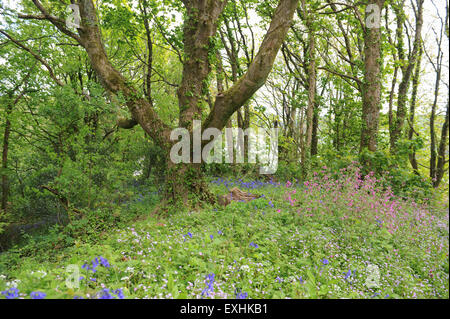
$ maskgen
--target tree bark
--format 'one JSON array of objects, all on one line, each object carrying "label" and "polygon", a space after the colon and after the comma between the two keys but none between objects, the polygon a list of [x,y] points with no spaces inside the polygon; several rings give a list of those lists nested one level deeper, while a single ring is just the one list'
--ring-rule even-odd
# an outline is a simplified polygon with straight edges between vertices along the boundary
[{"label": "tree bark", "polygon": [[[108,58],[103,44],[96,11],[93,0],[78,0],[82,24],[78,30],[79,36],[67,29],[63,23],[49,14],[38,0],[32,0],[43,15],[62,32],[76,40],[85,48],[92,66],[105,89],[115,94],[122,94],[133,119],[137,121],[144,130],[164,151],[168,160],[167,186],[166,197],[176,200],[181,198],[185,204],[189,194],[197,195],[198,199],[205,200],[210,198],[203,181],[200,166],[196,164],[176,165],[171,162],[168,154],[173,143],[170,139],[171,127],[162,121],[154,109],[151,100],[143,97],[138,92],[111,63]],[[208,92],[207,78],[211,71],[209,56],[212,45],[212,38],[216,32],[218,19],[228,1],[218,0],[198,0],[192,1],[182,0],[187,12],[183,28],[184,42],[184,54],[182,79],[177,92],[179,109],[179,125],[192,132],[194,119],[202,119],[204,97]],[[218,94],[211,110],[201,128],[214,128],[222,130],[231,116],[235,112],[264,84],[291,23],[299,0],[280,0],[269,27],[257,54],[244,75],[226,91]],[[197,182],[191,183],[188,178],[193,171],[196,175]],[[204,145],[210,141],[202,141]]]},{"label": "tree bark", "polygon": [[444,123],[441,130],[441,137],[439,145],[438,154],[437,164],[436,169],[436,176],[433,182],[433,187],[438,188],[441,182],[444,175],[445,171],[444,167],[446,162],[445,156],[448,136],[449,126],[449,100],[447,100],[446,114]]},{"label": "tree bark", "polygon": [[[414,133],[415,132],[414,127],[415,111],[417,98],[417,94],[419,82],[420,73],[422,56],[423,51],[422,50],[422,44],[419,49],[418,55],[418,59],[416,65],[415,70],[412,81],[412,94],[411,98],[409,122],[410,128],[408,134],[408,138],[411,142]],[[412,167],[416,175],[420,175],[418,168],[418,164],[417,162],[415,149],[412,149],[409,155],[409,159]]]},{"label": "tree bark", "polygon": [[[360,147],[360,151],[366,148],[373,153],[377,150],[377,140],[379,121],[379,113],[381,101],[381,75],[380,68],[381,46],[381,31],[380,27],[372,27],[364,26],[364,64],[365,68],[362,99],[363,108],[362,111],[362,126]],[[384,4],[384,0],[369,0],[368,5],[377,5],[381,13]],[[366,20],[370,18],[366,10]]]},{"label": "tree bark", "polygon": [[8,176],[6,171],[8,167],[8,158],[9,144],[9,140],[11,129],[11,123],[10,118],[13,108],[12,101],[6,106],[6,118],[4,134],[3,138],[2,157],[2,171],[3,169],[2,178],[2,191],[1,210],[6,210],[8,201],[9,189],[9,181]]},{"label": "tree bark", "polygon": [[399,85],[398,94],[396,118],[390,131],[390,144],[391,152],[396,153],[397,149],[397,143],[402,133],[407,111],[406,105],[407,99],[407,94],[410,83],[411,75],[416,63],[419,51],[419,47],[421,46],[421,33],[423,22],[422,14],[423,12],[423,0],[417,0],[418,9],[417,9],[415,34],[413,48],[406,62],[403,52],[402,43],[403,32],[402,31],[405,20],[405,14],[401,3],[397,15],[399,33],[398,31],[399,43],[399,57],[401,62],[405,63],[402,69],[402,79]]}]

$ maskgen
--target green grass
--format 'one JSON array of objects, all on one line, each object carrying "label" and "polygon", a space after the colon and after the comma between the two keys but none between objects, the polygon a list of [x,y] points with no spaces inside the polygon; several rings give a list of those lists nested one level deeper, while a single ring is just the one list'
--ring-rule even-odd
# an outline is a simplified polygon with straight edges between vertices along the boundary
[{"label": "green grass", "polygon": [[[48,298],[94,298],[104,288],[113,289],[122,288],[126,298],[201,298],[206,285],[205,279],[211,272],[215,275],[212,293],[204,298],[235,298],[237,292],[247,293],[249,298],[448,298],[449,277],[448,254],[448,212],[431,212],[410,201],[390,200],[397,203],[397,219],[385,215],[381,224],[362,204],[355,210],[348,205],[349,197],[360,204],[367,191],[362,187],[358,192],[344,182],[328,187],[323,179],[322,187],[310,188],[306,186],[265,185],[250,191],[265,196],[247,203],[233,202],[225,208],[212,207],[200,211],[190,212],[181,210],[161,219],[148,218],[94,234],[87,240],[75,239],[72,245],[58,250],[40,250],[34,254],[28,248],[26,257],[21,249],[14,249],[0,256],[0,292],[15,284],[23,297],[27,299],[32,291],[45,292]],[[69,289],[65,282],[71,273],[66,271],[68,265],[78,265],[82,277],[79,288]],[[134,202],[127,209],[145,216],[151,211],[155,199]],[[96,273],[80,268],[85,263],[89,263],[97,256],[104,256],[112,267],[98,266]],[[381,202],[385,193],[377,189],[366,205],[373,207],[372,199]],[[224,185],[211,184],[213,191],[219,194],[227,192]],[[429,215],[416,218],[425,211]],[[372,268],[376,265],[380,276]]]}]

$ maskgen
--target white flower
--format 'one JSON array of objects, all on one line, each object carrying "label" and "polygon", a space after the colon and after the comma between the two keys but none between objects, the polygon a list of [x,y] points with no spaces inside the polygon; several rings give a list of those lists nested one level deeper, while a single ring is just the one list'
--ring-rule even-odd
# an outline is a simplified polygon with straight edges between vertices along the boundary
[{"label": "white flower", "polygon": [[6,286],[9,287],[17,288],[17,286],[21,281],[18,279],[14,279],[16,280],[13,280],[9,282],[6,283]]},{"label": "white flower", "polygon": [[134,272],[134,268],[132,267],[127,267],[125,271],[126,272]]},{"label": "white flower", "polygon": [[250,269],[251,268],[247,265],[242,265],[240,268],[241,272],[242,271],[248,272]]},{"label": "white flower", "polygon": [[124,281],[125,281],[129,280],[129,277],[123,277],[119,280]]}]

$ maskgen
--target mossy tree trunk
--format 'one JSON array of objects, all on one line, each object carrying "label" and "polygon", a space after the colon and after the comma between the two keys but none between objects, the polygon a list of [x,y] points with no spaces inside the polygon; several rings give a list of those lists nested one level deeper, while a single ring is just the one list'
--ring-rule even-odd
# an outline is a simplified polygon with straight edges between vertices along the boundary
[{"label": "mossy tree trunk", "polygon": [[[227,4],[227,0],[196,0],[192,1],[182,0],[186,11],[183,29],[183,52],[181,56],[183,65],[182,79],[177,91],[179,111],[179,126],[187,129],[192,133],[194,120],[206,119],[202,124],[202,129],[211,128],[223,129],[231,116],[244,105],[264,83],[272,68],[275,58],[290,27],[299,0],[280,0],[274,14],[269,28],[256,55],[245,73],[226,91],[219,92],[210,108],[204,106],[209,90],[208,76],[211,72],[210,57],[214,56],[213,38],[216,34],[219,18]],[[80,8],[81,24],[76,33],[71,31],[59,20],[50,14],[40,1],[32,0],[41,13],[35,16],[27,15],[28,19],[48,20],[63,33],[77,41],[86,51],[93,68],[105,89],[114,94],[119,94],[124,97],[132,119],[125,122],[139,125],[167,155],[174,142],[170,140],[172,127],[160,119],[154,107],[151,97],[142,94],[113,66],[106,53],[101,33],[97,9],[92,0],[82,0],[74,1]],[[168,160],[167,184],[166,195],[167,199],[188,203],[190,198],[197,198],[201,201],[212,201],[201,173],[201,163],[193,164],[175,164]],[[203,112],[209,108],[209,114],[204,116]]]}]

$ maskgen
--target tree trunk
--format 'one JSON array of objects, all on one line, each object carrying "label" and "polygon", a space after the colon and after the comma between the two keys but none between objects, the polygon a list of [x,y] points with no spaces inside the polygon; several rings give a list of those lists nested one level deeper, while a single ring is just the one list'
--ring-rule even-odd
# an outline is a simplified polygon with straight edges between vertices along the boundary
[{"label": "tree trunk", "polygon": [[[81,0],[77,2],[80,8],[81,24],[77,35],[68,29],[60,21],[50,14],[38,0],[32,1],[41,12],[44,18],[52,23],[62,32],[77,41],[86,51],[90,61],[104,88],[109,92],[122,95],[133,118],[165,153],[169,154],[174,142],[170,139],[172,127],[161,120],[156,111],[150,98],[144,98],[134,86],[113,66],[106,53],[101,34],[98,13],[93,0]],[[177,91],[179,111],[179,125],[192,133],[194,120],[201,120],[203,116],[205,97],[209,94],[208,77],[211,72],[210,55],[214,49],[213,38],[217,30],[217,23],[228,1],[220,0],[203,0],[191,1],[183,0],[186,12],[183,28],[183,66],[182,79]],[[272,68],[275,58],[288,31],[299,0],[280,0],[257,54],[248,68],[247,72],[227,90],[218,94],[205,121],[201,124],[203,129],[216,128],[221,131],[233,114],[249,100],[252,96],[265,82]],[[173,164],[168,158],[167,187],[166,196],[172,200],[187,202],[190,193],[202,200],[209,201],[211,197],[202,178],[200,164]],[[203,146],[210,141],[202,141]]]},{"label": "tree trunk", "polygon": [[9,141],[11,126],[10,116],[12,112],[13,105],[10,101],[6,108],[6,120],[3,140],[2,155],[2,171],[3,169],[2,178],[2,191],[1,210],[6,210],[8,201],[9,189],[9,181],[8,176],[6,171],[8,167],[8,161]]},{"label": "tree trunk", "polygon": [[403,61],[405,58],[402,52],[403,50],[403,27],[405,20],[405,14],[401,6],[398,10],[397,16],[399,27],[398,25],[399,33],[398,31],[399,43],[399,55],[400,61],[404,62],[405,66],[402,69],[402,79],[399,85],[396,117],[393,127],[390,131],[390,144],[391,152],[396,153],[397,149],[397,145],[396,144],[402,133],[407,111],[406,105],[408,88],[409,88],[411,76],[416,63],[419,51],[419,47],[421,46],[421,33],[423,21],[422,16],[423,11],[422,6],[424,0],[417,0],[418,10],[416,20],[416,25],[414,42],[411,54],[406,61]]},{"label": "tree trunk", "polygon": [[[366,148],[371,152],[375,152],[377,148],[377,140],[379,121],[379,115],[381,95],[381,76],[380,67],[381,45],[381,31],[380,26],[364,26],[364,64],[365,68],[362,101],[363,106],[362,113],[362,126],[360,147],[360,151]],[[380,13],[384,4],[384,0],[369,0],[368,4],[378,6]],[[370,11],[366,11],[366,21],[371,18]],[[377,20],[380,21],[380,16]]]},{"label": "tree trunk", "polygon": [[[422,48],[422,44],[419,49],[417,62],[415,71],[413,76],[412,83],[412,92],[410,108],[410,113],[409,122],[410,128],[408,134],[408,140],[412,140],[414,132],[414,125],[415,111],[417,96],[418,87],[420,74],[422,54],[423,53]],[[418,164],[417,162],[415,149],[412,149],[409,155],[409,159],[412,167],[416,175],[420,175],[418,168]]]},{"label": "tree trunk", "polygon": [[446,162],[445,157],[447,142],[449,127],[449,100],[447,100],[447,104],[445,120],[441,131],[441,137],[439,145],[438,154],[438,158],[436,170],[436,177],[434,181],[433,182],[433,186],[434,188],[438,188],[442,179],[444,175],[445,170],[444,167]]}]

